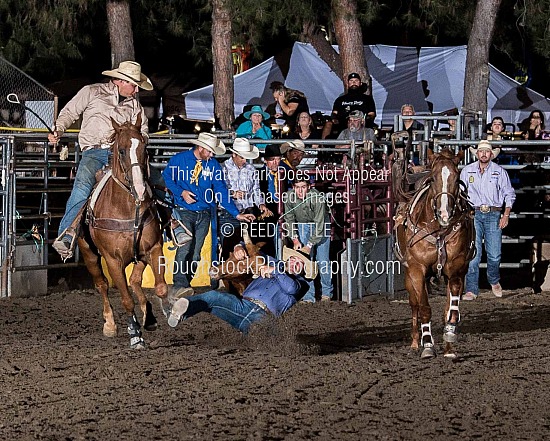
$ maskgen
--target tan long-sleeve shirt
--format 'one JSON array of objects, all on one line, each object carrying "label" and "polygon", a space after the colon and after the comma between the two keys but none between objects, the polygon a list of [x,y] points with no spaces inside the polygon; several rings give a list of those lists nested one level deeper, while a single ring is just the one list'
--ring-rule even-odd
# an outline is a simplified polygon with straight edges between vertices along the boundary
[{"label": "tan long-sleeve shirt", "polygon": [[55,124],[55,129],[60,136],[82,116],[82,124],[78,138],[81,151],[99,145],[105,148],[109,147],[109,139],[114,131],[111,118],[120,124],[130,121],[135,123],[139,112],[142,116],[142,123],[141,132],[148,142],[148,120],[140,103],[135,97],[128,97],[119,102],[119,95],[117,87],[113,82],[107,83],[98,83],[85,86],[74,96],[60,112]]}]

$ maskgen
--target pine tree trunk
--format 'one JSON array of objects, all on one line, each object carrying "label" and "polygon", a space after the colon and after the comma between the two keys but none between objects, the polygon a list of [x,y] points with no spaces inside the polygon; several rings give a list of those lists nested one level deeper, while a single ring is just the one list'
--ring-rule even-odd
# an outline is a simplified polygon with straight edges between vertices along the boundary
[{"label": "pine tree trunk", "polygon": [[361,27],[357,17],[357,4],[356,0],[332,0],[332,6],[334,21],[335,35],[338,44],[343,73],[341,77],[345,88],[347,87],[347,75],[352,72],[358,72],[365,83],[369,77],[368,67],[366,65]]},{"label": "pine tree trunk", "polygon": [[212,42],[213,64],[213,83],[214,105],[214,113],[217,126],[224,130],[229,130],[231,123],[234,119],[234,96],[233,67],[231,49],[231,43],[232,39],[231,30],[231,21],[229,0],[212,0]]},{"label": "pine tree trunk", "polygon": [[487,93],[489,85],[489,51],[494,32],[496,17],[502,0],[479,0],[477,4],[475,15],[467,48],[467,53],[464,84],[464,99],[463,106],[465,110],[472,111],[481,111],[485,118],[487,110]]},{"label": "pine tree trunk", "polygon": [[135,61],[135,56],[132,23],[130,15],[130,5],[128,0],[107,0],[106,10],[111,47],[111,67],[114,68],[118,67],[119,63],[126,60]]},{"label": "pine tree trunk", "polygon": [[303,25],[303,34],[317,52],[322,60],[341,78],[343,77],[342,62],[338,53],[316,26],[310,22]]}]

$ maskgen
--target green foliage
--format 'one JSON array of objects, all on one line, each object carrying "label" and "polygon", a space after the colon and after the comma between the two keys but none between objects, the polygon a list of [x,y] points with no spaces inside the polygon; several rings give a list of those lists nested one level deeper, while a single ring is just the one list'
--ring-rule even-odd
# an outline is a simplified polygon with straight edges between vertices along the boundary
[{"label": "green foliage", "polygon": [[523,29],[525,37],[532,46],[534,51],[546,58],[550,58],[550,0],[526,0],[523,2],[519,2],[514,10],[517,19],[516,24],[518,29]]},{"label": "green foliage", "polygon": [[28,73],[49,80],[62,76],[68,71],[67,67],[69,61],[82,60],[84,52],[92,46],[95,39],[91,37],[91,32],[107,34],[103,25],[104,21],[96,21],[92,18],[98,14],[98,10],[103,3],[98,0],[55,0],[43,1],[31,0],[24,2],[16,0],[1,0],[0,4],[3,20],[2,27],[0,31],[0,54],[7,59]]},{"label": "green foliage", "polygon": [[[97,72],[110,63],[110,47],[106,16],[106,0],[0,0],[0,54],[31,75],[45,82],[81,75],[82,71]],[[203,84],[211,63],[211,0],[130,0],[136,56],[147,72],[178,73],[187,79],[196,76],[196,81]],[[362,25],[365,44],[384,44],[418,46],[467,44],[477,0],[357,0],[357,14]],[[230,0],[233,28],[233,43],[249,44],[253,49],[254,60],[259,61],[298,41],[304,41],[304,25],[322,26],[333,44],[332,15],[332,0],[254,0]],[[509,68],[510,75],[516,62],[528,65],[531,54],[550,59],[550,0],[502,0],[501,10],[498,16],[491,54]],[[178,68],[183,58],[186,69]]]}]

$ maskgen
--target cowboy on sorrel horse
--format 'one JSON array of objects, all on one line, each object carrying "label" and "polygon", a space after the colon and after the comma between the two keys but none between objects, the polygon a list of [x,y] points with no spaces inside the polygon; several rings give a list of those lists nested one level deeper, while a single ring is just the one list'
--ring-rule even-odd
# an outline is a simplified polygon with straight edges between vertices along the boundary
[{"label": "cowboy on sorrel horse", "polygon": [[167,286],[164,279],[164,266],[160,265],[163,254],[161,230],[147,180],[147,159],[144,140],[140,132],[141,114],[134,125],[129,122],[120,125],[112,120],[114,129],[111,168],[96,187],[88,203],[86,223],[82,222],[78,244],[88,270],[92,276],[95,287],[101,294],[103,299],[104,335],[110,337],[116,336],[117,330],[108,296],[108,282],[101,269],[100,256],[104,258],[110,275],[121,296],[123,305],[128,315],[128,330],[131,348],[137,349],[145,347],[138,321],[134,312],[135,303],[129,291],[125,273],[126,266],[132,262],[135,263],[130,279],[130,286],[137,297],[143,316],[144,328],[150,331],[156,329],[157,321],[152,312],[152,308],[141,287],[143,272],[147,264],[151,265],[154,274],[156,295],[161,299],[161,305],[164,311],[170,311],[170,306],[167,295]]},{"label": "cowboy on sorrel horse", "polygon": [[[430,168],[429,174],[398,212],[394,230],[396,234],[395,252],[405,267],[405,286],[409,294],[409,301],[412,311],[412,349],[418,349],[421,342],[423,349],[421,358],[431,358],[436,355],[431,329],[431,310],[428,299],[430,277],[443,275],[446,283],[447,299],[445,310],[445,324],[443,338],[446,343],[444,357],[457,357],[451,344],[457,342],[457,330],[460,319],[459,304],[469,263],[475,252],[475,237],[472,208],[460,183],[458,164],[463,157],[463,151],[455,156],[452,151],[445,149],[438,154],[428,153]],[[419,339],[418,319],[422,333]]]}]

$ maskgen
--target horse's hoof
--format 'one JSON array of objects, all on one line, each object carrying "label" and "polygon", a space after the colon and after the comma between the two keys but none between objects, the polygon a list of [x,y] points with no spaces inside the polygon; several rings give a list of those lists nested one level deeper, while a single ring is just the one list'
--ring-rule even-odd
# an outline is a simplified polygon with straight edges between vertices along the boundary
[{"label": "horse's hoof", "polygon": [[159,299],[160,305],[163,315],[167,318],[169,317],[173,303],[175,302],[171,296],[163,299]]},{"label": "horse's hoof", "polygon": [[444,354],[444,357],[449,359],[454,360],[458,358],[458,355],[454,352],[449,352]]},{"label": "horse's hoof", "polygon": [[130,348],[133,349],[145,349],[146,345],[145,346],[145,341],[140,337],[132,337],[130,341]]},{"label": "horse's hoof", "polygon": [[117,333],[117,327],[115,326],[113,327],[109,326],[105,323],[103,327],[103,332],[104,336],[109,337],[109,338],[116,337]]},{"label": "horse's hoof", "polygon": [[456,343],[458,339],[457,330],[458,326],[455,324],[446,324],[444,328],[443,340],[448,343]]},{"label": "horse's hoof", "polygon": [[430,346],[426,347],[425,346],[421,354],[421,359],[429,359],[434,358],[436,357],[436,353],[434,348]]}]

